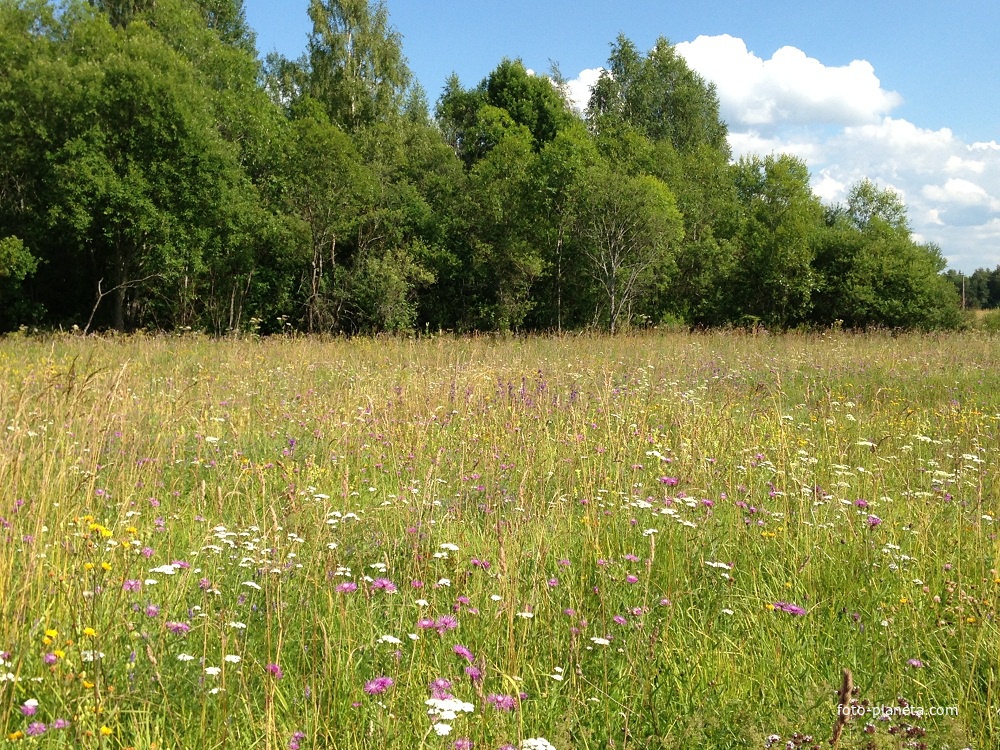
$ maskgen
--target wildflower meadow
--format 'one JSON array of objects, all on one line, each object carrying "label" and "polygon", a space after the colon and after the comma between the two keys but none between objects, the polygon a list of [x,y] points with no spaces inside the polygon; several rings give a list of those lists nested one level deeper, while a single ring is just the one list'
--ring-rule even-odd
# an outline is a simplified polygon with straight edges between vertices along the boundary
[{"label": "wildflower meadow", "polygon": [[992,748],[1000,745],[998,433],[1000,429],[1000,339],[974,333],[933,336],[829,333],[774,336],[733,333],[555,337],[213,340],[203,336],[9,337],[0,343],[0,743],[23,747],[344,749],[813,748]]}]

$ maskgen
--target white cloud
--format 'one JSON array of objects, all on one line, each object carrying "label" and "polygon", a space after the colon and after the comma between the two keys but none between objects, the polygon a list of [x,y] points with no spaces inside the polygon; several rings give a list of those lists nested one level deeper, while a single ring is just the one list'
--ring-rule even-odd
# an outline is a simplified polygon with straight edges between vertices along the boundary
[{"label": "white cloud", "polygon": [[832,124],[841,126],[874,123],[902,102],[900,94],[882,88],[871,64],[858,59],[844,66],[827,66],[796,48],[787,46],[776,51],[768,61],[748,50],[743,40],[727,35],[700,36],[693,41],[677,44],[677,50],[694,70],[717,85],[723,116],[733,127],[748,126],[758,127],[788,123]]},{"label": "white cloud", "polygon": [[971,172],[977,174],[982,174],[985,169],[986,161],[964,159],[958,156],[950,156],[944,170],[950,173],[963,172]]},{"label": "white cloud", "polygon": [[729,143],[733,156],[737,159],[743,156],[754,154],[764,155],[784,153],[793,155],[809,163],[821,158],[823,147],[822,143],[808,137],[808,133],[776,135],[766,136],[755,130],[730,131]]},{"label": "white cloud", "polygon": [[575,106],[578,111],[583,112],[588,106],[592,88],[599,78],[604,69],[602,68],[583,69],[576,78],[567,82],[570,101]]},{"label": "white cloud", "polygon": [[828,170],[822,170],[813,181],[813,190],[817,196],[825,202],[832,203],[842,200],[847,193],[849,186],[833,177]]},{"label": "white cloud", "polygon": [[943,186],[927,185],[921,190],[924,197],[937,202],[956,203],[964,205],[986,205],[1000,211],[1000,202],[990,197],[986,190],[981,186],[961,178],[950,178]]}]

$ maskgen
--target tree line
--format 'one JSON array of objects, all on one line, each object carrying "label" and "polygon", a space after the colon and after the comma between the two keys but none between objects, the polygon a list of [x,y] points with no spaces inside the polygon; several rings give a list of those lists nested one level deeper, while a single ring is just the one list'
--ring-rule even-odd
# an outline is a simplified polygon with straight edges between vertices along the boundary
[{"label": "tree line", "polygon": [[955,285],[956,291],[959,295],[964,308],[973,310],[1000,309],[1000,265],[992,270],[984,268],[978,268],[970,275],[966,275],[953,269],[946,270],[945,276]]},{"label": "tree line", "polygon": [[609,329],[658,324],[944,328],[958,324],[960,301],[938,246],[914,241],[899,195],[865,180],[854,186],[843,204],[823,205],[810,189],[807,164],[789,154],[732,159],[715,89],[692,70],[665,38],[646,53],[620,35],[585,112],[575,111],[559,69],[535,76],[518,60],[505,59],[475,87],[449,77],[433,109],[411,73],[383,0],[310,0],[311,35],[301,58],[259,57],[240,0],[0,0],[0,330],[33,325],[125,330],[194,328],[216,333],[284,330],[337,332]]}]

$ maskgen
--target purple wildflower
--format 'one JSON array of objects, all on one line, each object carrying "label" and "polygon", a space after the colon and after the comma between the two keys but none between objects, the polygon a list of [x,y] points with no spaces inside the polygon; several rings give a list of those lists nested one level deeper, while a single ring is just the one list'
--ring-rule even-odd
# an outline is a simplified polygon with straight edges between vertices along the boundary
[{"label": "purple wildflower", "polygon": [[434,619],[430,618],[422,618],[417,621],[417,628],[422,629],[431,629],[436,627],[436,623]]},{"label": "purple wildflower", "polygon": [[781,601],[779,601],[772,604],[775,611],[780,611],[797,616],[803,616],[806,614],[806,610],[800,606],[792,603]]},{"label": "purple wildflower", "polygon": [[446,700],[453,697],[451,693],[449,692],[452,686],[451,681],[443,678],[437,678],[428,685],[432,698],[440,700]]},{"label": "purple wildflower", "polygon": [[867,520],[869,527],[873,528],[881,524],[882,520],[878,516],[872,515],[868,515]]},{"label": "purple wildflower", "polygon": [[472,653],[469,649],[464,646],[460,644],[456,644],[453,648],[453,652],[458,655],[470,662],[474,662],[474,657]]},{"label": "purple wildflower", "polygon": [[921,660],[913,658],[906,661],[907,665],[913,668],[921,668],[924,666]]},{"label": "purple wildflower", "polygon": [[21,713],[25,716],[32,716],[36,714],[38,709],[38,703],[35,699],[30,699],[21,706]]},{"label": "purple wildflower", "polygon": [[669,486],[673,486],[677,485],[679,480],[675,477],[664,476],[659,478],[659,481],[663,484]]},{"label": "purple wildflower", "polygon": [[472,682],[477,682],[482,679],[483,675],[482,670],[478,666],[472,665],[468,665],[464,670],[466,674]]},{"label": "purple wildflower", "polygon": [[296,731],[290,739],[289,744],[289,750],[299,750],[300,746],[301,740],[305,739],[306,735],[303,731]]},{"label": "purple wildflower", "polygon": [[210,579],[202,577],[199,581],[199,588],[203,590],[207,590],[207,589],[211,588],[211,583]]},{"label": "purple wildflower", "polygon": [[489,694],[486,699],[487,703],[493,706],[496,710],[509,712],[514,710],[516,706],[516,699],[511,695]]},{"label": "purple wildflower", "polygon": [[371,695],[379,695],[384,693],[394,685],[394,680],[386,676],[380,676],[366,682],[363,689],[366,694]]},{"label": "purple wildflower", "polygon": [[640,579],[636,576],[631,574],[626,576],[626,582],[630,584],[634,584],[638,582],[639,580]]},{"label": "purple wildflower", "polygon": [[277,679],[281,679],[284,675],[284,674],[279,664],[271,663],[266,666],[266,670]]},{"label": "purple wildflower", "polygon": [[472,740],[468,738],[457,738],[453,744],[454,750],[472,750],[473,746]]},{"label": "purple wildflower", "polygon": [[184,635],[190,631],[190,625],[184,622],[168,621],[165,625],[166,629],[177,635]]},{"label": "purple wildflower", "polygon": [[123,582],[122,587],[124,591],[129,592],[140,592],[142,585],[142,581],[137,579],[128,579]]},{"label": "purple wildflower", "polygon": [[334,588],[337,593],[350,593],[355,592],[358,588],[357,583],[350,581],[347,581],[340,583]]},{"label": "purple wildflower", "polygon": [[627,618],[621,615],[616,615],[612,618],[614,622],[619,625],[623,625],[627,624]]},{"label": "purple wildflower", "polygon": [[394,583],[390,580],[385,578],[377,578],[372,582],[371,587],[373,590],[380,589],[389,594],[396,593],[398,589]]},{"label": "purple wildflower", "polygon": [[458,627],[459,621],[454,615],[447,614],[440,616],[434,624],[439,634],[443,634]]},{"label": "purple wildflower", "polygon": [[43,662],[48,665],[54,664],[59,660],[55,653],[51,652],[47,652],[43,657]]},{"label": "purple wildflower", "polygon": [[547,584],[550,588],[554,588],[559,586],[559,582],[558,578],[554,578],[548,579]]},{"label": "purple wildflower", "polygon": [[57,718],[53,723],[51,728],[54,729],[59,730],[68,728],[71,724],[68,720],[61,718]]},{"label": "purple wildflower", "polygon": [[41,736],[47,729],[46,724],[39,722],[33,722],[26,728],[25,733],[28,736]]}]

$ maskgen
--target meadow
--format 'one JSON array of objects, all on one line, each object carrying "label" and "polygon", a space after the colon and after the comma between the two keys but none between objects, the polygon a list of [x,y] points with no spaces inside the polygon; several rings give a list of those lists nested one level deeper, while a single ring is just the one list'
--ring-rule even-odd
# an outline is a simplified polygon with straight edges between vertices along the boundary
[{"label": "meadow", "polygon": [[[931,336],[831,333],[810,335],[646,334],[615,337],[213,340],[196,335],[116,338],[8,337],[0,346],[0,744],[50,748],[424,748],[428,749],[827,748],[842,714],[840,748],[991,748],[999,745],[1000,460],[1000,338],[974,333]],[[838,698],[845,669],[854,688]]]}]

